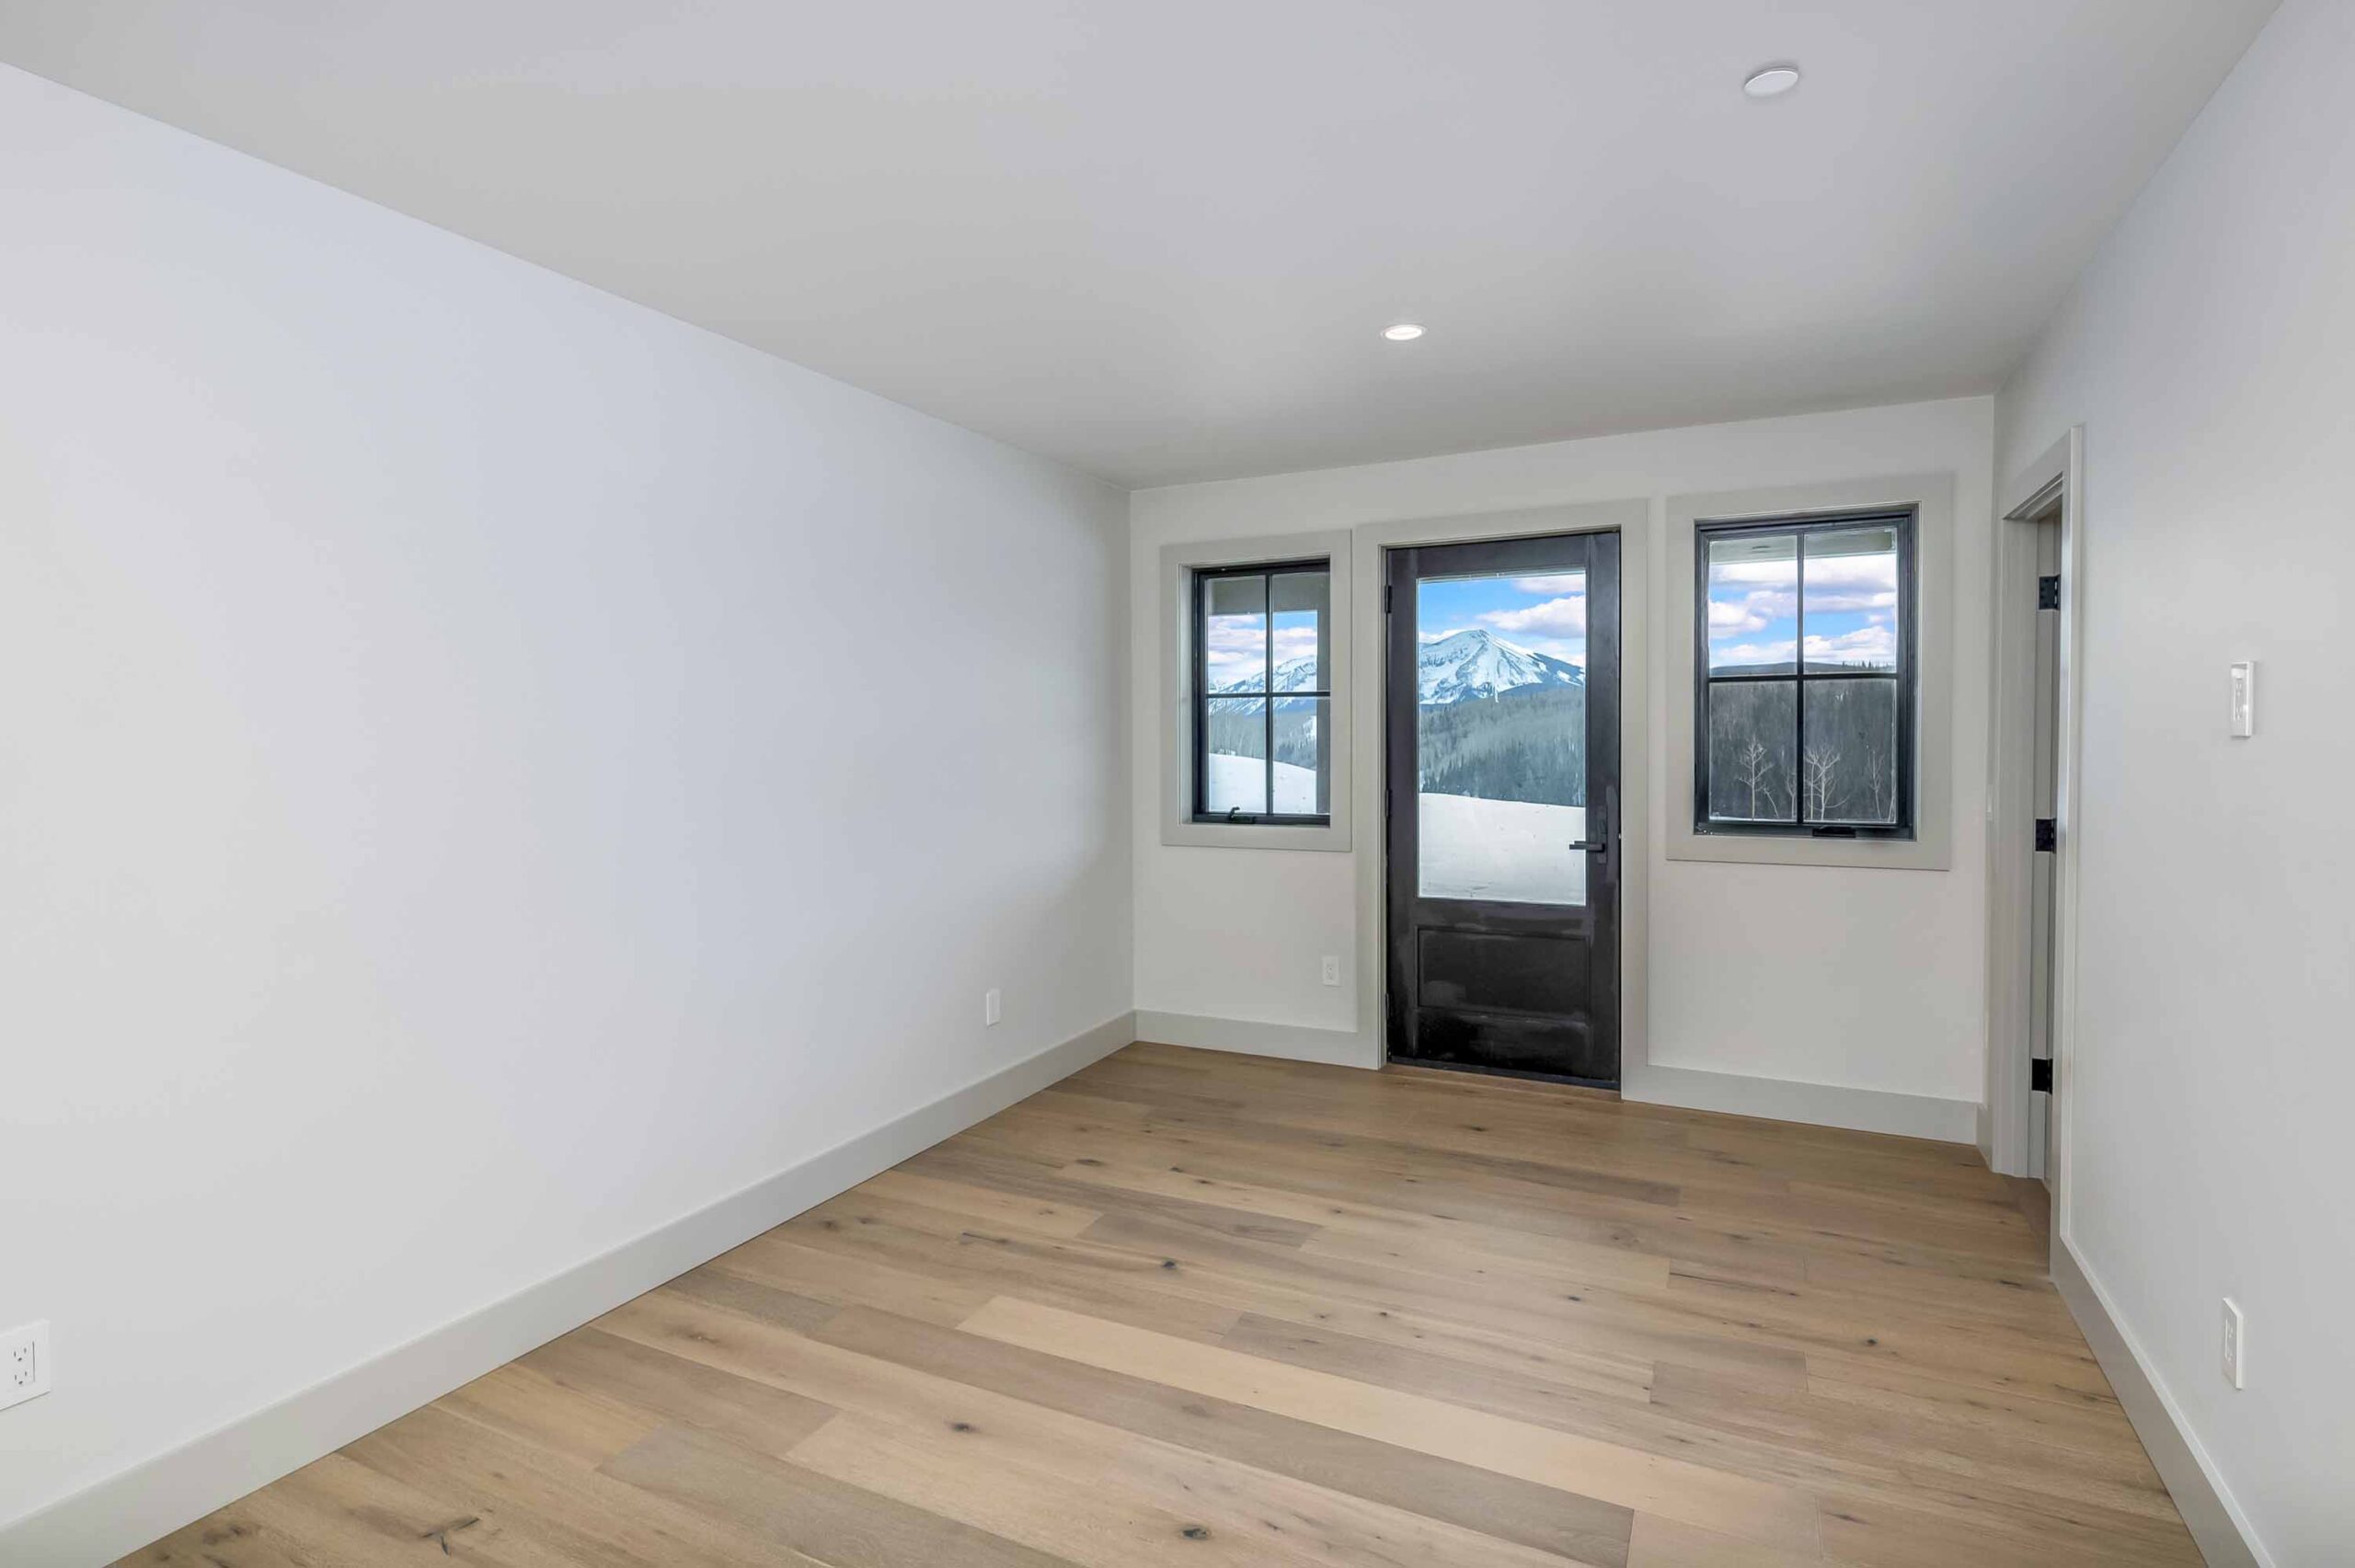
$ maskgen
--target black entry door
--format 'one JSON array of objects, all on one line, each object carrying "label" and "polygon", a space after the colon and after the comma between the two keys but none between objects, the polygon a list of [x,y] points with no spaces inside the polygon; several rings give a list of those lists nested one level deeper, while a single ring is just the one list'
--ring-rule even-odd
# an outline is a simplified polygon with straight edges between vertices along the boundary
[{"label": "black entry door", "polygon": [[1396,550],[1387,553],[1386,731],[1388,1055],[1396,1060],[1523,1073],[1614,1087],[1618,1080],[1619,541],[1616,533],[1591,533]]}]

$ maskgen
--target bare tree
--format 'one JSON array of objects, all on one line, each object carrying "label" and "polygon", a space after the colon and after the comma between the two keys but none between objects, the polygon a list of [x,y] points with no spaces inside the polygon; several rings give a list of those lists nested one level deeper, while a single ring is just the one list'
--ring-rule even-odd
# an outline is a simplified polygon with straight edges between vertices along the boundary
[{"label": "bare tree", "polygon": [[1811,820],[1823,820],[1844,800],[1844,787],[1835,796],[1832,786],[1840,780],[1838,766],[1842,754],[1837,749],[1822,746],[1809,746],[1804,757],[1804,784],[1807,801],[1807,818]]},{"label": "bare tree", "polygon": [[1762,790],[1765,793],[1768,811],[1772,812],[1774,795],[1772,782],[1775,767],[1764,744],[1754,738],[1746,744],[1739,755],[1735,783],[1747,789],[1749,799],[1748,818],[1761,818],[1760,799]]},{"label": "bare tree", "polygon": [[1864,782],[1869,820],[1885,821],[1893,816],[1893,777],[1884,772],[1885,755],[1879,747],[1867,747],[1864,760]]}]

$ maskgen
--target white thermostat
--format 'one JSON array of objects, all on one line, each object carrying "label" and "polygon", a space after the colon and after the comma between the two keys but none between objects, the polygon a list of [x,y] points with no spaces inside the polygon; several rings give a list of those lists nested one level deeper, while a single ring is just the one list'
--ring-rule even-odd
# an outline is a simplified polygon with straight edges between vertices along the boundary
[{"label": "white thermostat", "polygon": [[2254,683],[2254,662],[2243,661],[2230,665],[2230,736],[2237,739],[2253,737]]}]

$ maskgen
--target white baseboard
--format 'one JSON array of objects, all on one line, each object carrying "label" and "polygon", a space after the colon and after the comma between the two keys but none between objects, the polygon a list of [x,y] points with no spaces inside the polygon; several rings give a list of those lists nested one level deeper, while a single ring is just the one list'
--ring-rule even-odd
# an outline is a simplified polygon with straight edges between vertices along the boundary
[{"label": "white baseboard", "polygon": [[15,1568],[75,1568],[111,1562],[656,1287],[1115,1051],[1137,1038],[1134,1014],[1124,1013],[821,1152],[708,1206],[108,1479],[0,1528],[0,1560]]},{"label": "white baseboard", "polygon": [[[1978,1103],[1686,1069],[1649,1066],[1633,1069],[1622,1095],[1631,1101],[1965,1143],[1973,1142],[1980,1114]],[[1356,1032],[1141,1010],[1134,1015],[1140,1040],[1303,1061],[1365,1068],[1378,1068],[1384,1060],[1379,1041]]]},{"label": "white baseboard", "polygon": [[1978,1112],[1977,1102],[1655,1065],[1631,1071],[1621,1093],[1630,1101],[1967,1144],[1974,1141]]},{"label": "white baseboard", "polygon": [[1339,1066],[1377,1068],[1382,1060],[1379,1044],[1357,1031],[1250,1022],[1225,1018],[1139,1010],[1135,1016],[1139,1040]]},{"label": "white baseboard", "polygon": [[2210,1568],[2273,1568],[2273,1562],[2137,1344],[2118,1317],[2111,1300],[2073,1247],[2056,1232],[2051,1259],[2052,1279],[2093,1351]]}]

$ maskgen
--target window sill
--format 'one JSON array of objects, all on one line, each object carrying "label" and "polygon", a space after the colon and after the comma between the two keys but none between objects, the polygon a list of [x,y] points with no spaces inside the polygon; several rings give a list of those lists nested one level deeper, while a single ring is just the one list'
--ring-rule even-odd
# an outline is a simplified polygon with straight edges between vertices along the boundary
[{"label": "window sill", "polygon": [[1947,844],[1916,837],[1826,837],[1777,833],[1700,833],[1684,822],[1671,823],[1665,850],[1668,860],[1769,864],[1945,871],[1951,867]]},{"label": "window sill", "polygon": [[1300,851],[1348,852],[1351,846],[1347,826],[1329,822],[1324,824],[1302,823],[1269,824],[1165,820],[1160,841],[1169,846]]},{"label": "window sill", "polygon": [[1796,826],[1729,822],[1712,828],[1695,824],[1691,830],[1695,838],[1723,838],[1791,841],[1911,843],[1917,838],[1912,827],[1898,829],[1855,825]]}]

